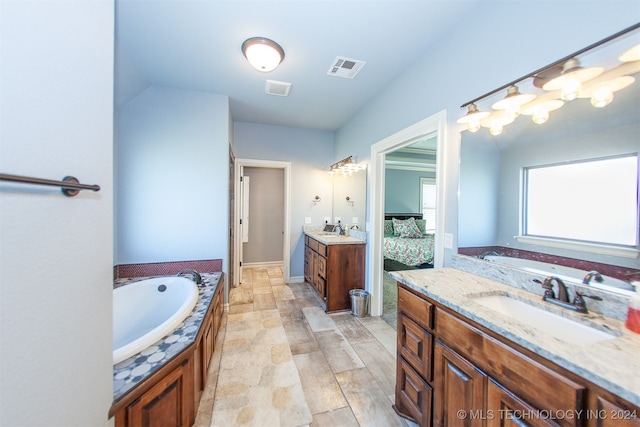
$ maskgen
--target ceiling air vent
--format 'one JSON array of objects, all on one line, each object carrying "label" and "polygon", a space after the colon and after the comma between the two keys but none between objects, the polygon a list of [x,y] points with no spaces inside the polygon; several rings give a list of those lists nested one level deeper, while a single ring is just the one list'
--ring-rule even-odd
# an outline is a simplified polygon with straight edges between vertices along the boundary
[{"label": "ceiling air vent", "polygon": [[333,76],[351,79],[355,78],[356,76],[362,69],[367,62],[347,58],[343,57],[336,57],[328,71],[327,74]]},{"label": "ceiling air vent", "polygon": [[265,93],[270,95],[281,96],[288,96],[291,88],[291,83],[271,80],[267,80],[265,87]]}]

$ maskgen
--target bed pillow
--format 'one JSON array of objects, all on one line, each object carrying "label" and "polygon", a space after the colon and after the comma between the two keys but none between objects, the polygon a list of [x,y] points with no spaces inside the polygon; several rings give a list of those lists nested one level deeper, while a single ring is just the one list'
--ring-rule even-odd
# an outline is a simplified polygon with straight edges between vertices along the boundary
[{"label": "bed pillow", "polygon": [[386,236],[390,236],[394,235],[394,231],[393,224],[392,220],[385,220],[384,223],[384,235]]},{"label": "bed pillow", "polygon": [[416,219],[415,222],[418,228],[421,232],[423,234],[427,233],[426,232],[426,220],[422,219]]},{"label": "bed pillow", "polygon": [[394,230],[394,234],[406,238],[422,238],[422,233],[416,224],[415,219],[413,218],[409,218],[405,220],[399,220],[394,218],[393,221]]}]

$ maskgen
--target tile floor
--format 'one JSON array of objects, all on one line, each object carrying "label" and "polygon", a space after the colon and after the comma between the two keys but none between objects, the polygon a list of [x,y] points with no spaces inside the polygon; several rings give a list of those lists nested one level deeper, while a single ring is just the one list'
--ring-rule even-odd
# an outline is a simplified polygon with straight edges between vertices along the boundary
[{"label": "tile floor", "polygon": [[[241,286],[231,289],[229,312],[225,315],[220,333],[221,351],[216,349],[207,387],[202,396],[195,427],[239,425],[273,426],[416,426],[396,415],[392,408],[394,396],[396,331],[379,317],[356,318],[348,312],[326,315],[313,291],[306,283],[284,284],[281,267],[245,269]],[[270,357],[260,357],[254,352],[266,343],[271,346]],[[251,395],[261,386],[268,386],[268,395]]]}]

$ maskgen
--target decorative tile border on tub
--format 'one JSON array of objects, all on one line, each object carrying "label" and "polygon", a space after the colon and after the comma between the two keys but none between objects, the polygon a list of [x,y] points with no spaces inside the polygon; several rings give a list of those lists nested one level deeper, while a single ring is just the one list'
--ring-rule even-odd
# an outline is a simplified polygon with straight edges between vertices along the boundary
[{"label": "decorative tile border on tub", "polygon": [[[113,392],[114,402],[122,398],[126,393],[158,370],[174,357],[193,343],[202,324],[204,317],[219,284],[222,272],[214,273],[201,273],[205,287],[199,287],[199,299],[191,314],[173,331],[143,351],[115,365],[113,371]],[[120,286],[130,283],[139,279],[119,280]]]},{"label": "decorative tile border on tub", "polygon": [[193,269],[199,272],[222,272],[222,259],[214,259],[212,260],[183,261],[152,263],[130,264],[118,265],[114,267],[114,280],[125,278],[158,276],[167,275],[173,275],[183,269]]}]

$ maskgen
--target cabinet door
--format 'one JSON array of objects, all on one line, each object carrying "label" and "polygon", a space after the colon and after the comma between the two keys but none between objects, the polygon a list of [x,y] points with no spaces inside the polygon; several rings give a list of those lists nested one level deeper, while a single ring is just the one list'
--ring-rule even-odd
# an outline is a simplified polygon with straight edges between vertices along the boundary
[{"label": "cabinet door", "polygon": [[411,367],[401,356],[397,361],[397,374],[395,398],[395,410],[404,416],[408,416],[423,427],[431,426],[431,415],[432,389],[424,379],[416,372]]},{"label": "cabinet door", "polygon": [[557,415],[546,411],[539,411],[514,394],[490,379],[488,387],[488,402],[486,412],[479,415],[485,416],[487,420],[487,427],[517,427],[526,426],[537,427],[556,426],[560,425],[551,419],[545,419],[545,416],[552,415]]},{"label": "cabinet door", "polygon": [[470,427],[483,426],[486,418],[484,414],[485,408],[485,394],[487,379],[486,375],[469,362],[440,342],[436,342],[434,356],[434,425],[443,427],[464,425]]},{"label": "cabinet door", "polygon": [[312,277],[313,271],[312,261],[313,263],[313,252],[309,246],[305,246],[305,251],[304,260],[305,264],[304,267],[304,271],[305,281],[313,285]]},{"label": "cabinet door", "polygon": [[187,388],[193,384],[188,382],[188,376],[184,371],[184,366],[180,366],[174,370],[127,408],[127,427],[167,427],[190,426],[189,400],[184,398],[187,394]]}]

